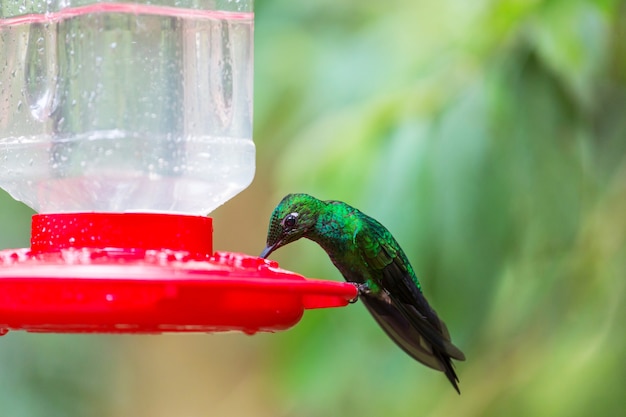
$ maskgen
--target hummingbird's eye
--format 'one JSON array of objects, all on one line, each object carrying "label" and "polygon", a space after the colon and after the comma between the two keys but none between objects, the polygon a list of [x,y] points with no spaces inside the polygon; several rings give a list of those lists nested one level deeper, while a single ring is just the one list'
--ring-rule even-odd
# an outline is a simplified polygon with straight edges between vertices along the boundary
[{"label": "hummingbird's eye", "polygon": [[290,214],[289,214],[284,218],[282,223],[283,227],[287,229],[291,229],[296,225],[298,213],[292,213]]}]

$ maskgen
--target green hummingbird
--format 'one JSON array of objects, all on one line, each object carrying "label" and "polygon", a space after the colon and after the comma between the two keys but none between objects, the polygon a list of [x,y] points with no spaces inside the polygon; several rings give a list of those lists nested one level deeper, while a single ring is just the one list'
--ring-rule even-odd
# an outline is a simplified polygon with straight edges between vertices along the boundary
[{"label": "green hummingbird", "polygon": [[267,238],[267,245],[259,257],[265,258],[278,248],[304,237],[318,243],[327,253],[333,263],[347,281],[355,284],[359,291],[359,297],[377,322],[392,340],[409,355],[426,366],[443,372],[459,394],[458,381],[451,359],[463,361],[465,357],[461,350],[452,344],[447,327],[431,307],[422,293],[421,286],[407,257],[393,236],[382,224],[353,207],[340,201],[323,201],[306,194],[289,194],[283,198],[271,215]]}]

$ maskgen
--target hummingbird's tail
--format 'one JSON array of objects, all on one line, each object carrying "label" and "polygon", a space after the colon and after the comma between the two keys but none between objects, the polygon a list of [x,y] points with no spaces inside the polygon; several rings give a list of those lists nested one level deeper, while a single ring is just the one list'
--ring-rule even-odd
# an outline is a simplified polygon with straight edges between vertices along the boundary
[{"label": "hummingbird's tail", "polygon": [[378,323],[393,341],[409,355],[423,364],[444,373],[460,395],[458,384],[459,380],[453,367],[451,359],[466,360],[463,352],[451,343],[450,336],[445,324],[437,317],[440,324],[440,329],[435,328],[414,306],[399,302],[388,296],[383,298],[378,294],[361,294],[360,298]]}]

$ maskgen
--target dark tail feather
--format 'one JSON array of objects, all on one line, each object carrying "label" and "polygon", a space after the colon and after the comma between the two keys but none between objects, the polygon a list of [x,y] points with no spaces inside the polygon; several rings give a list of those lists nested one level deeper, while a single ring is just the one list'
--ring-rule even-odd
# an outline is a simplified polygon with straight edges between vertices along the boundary
[{"label": "dark tail feather", "polygon": [[458,379],[450,359],[465,360],[464,354],[450,342],[450,337],[445,324],[441,321],[441,331],[433,327],[413,306],[397,302],[391,299],[385,299],[373,294],[362,294],[360,298],[378,323],[393,341],[409,355],[423,364],[444,373],[459,394]]}]

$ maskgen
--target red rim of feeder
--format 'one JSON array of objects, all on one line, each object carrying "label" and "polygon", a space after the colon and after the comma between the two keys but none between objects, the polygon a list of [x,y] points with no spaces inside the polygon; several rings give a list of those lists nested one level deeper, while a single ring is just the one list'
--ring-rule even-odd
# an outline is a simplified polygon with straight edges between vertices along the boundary
[{"label": "red rim of feeder", "polygon": [[212,252],[212,219],[208,217],[149,213],[65,213],[34,215],[32,224],[31,249],[0,250],[0,335],[9,330],[24,330],[34,332],[158,333],[165,332],[208,332],[238,330],[248,333],[285,330],[297,324],[306,309],[346,306],[357,294],[356,288],[349,283],[311,279],[279,268],[276,262],[238,253]]}]

